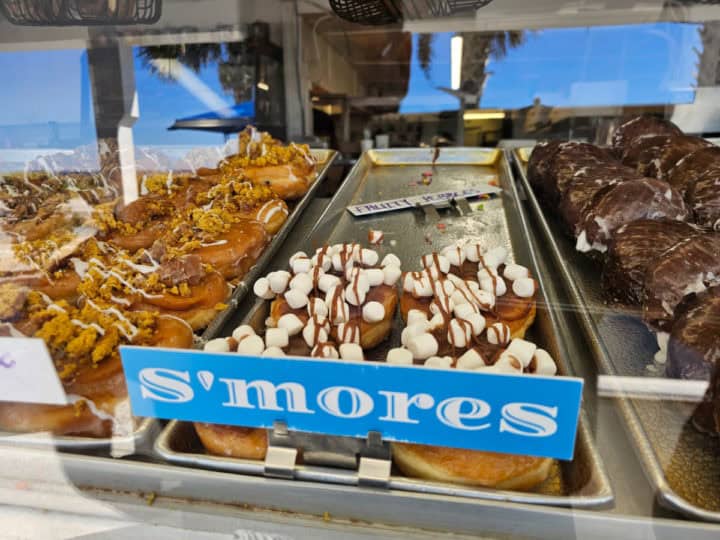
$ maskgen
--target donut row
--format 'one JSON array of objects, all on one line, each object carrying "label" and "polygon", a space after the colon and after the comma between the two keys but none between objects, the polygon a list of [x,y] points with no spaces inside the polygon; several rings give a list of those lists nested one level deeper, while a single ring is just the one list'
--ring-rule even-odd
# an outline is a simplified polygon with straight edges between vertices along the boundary
[{"label": "donut row", "polygon": [[[44,338],[65,388],[77,401],[66,407],[0,403],[0,429],[14,431],[42,430],[64,435],[108,436],[119,431],[116,418],[127,418],[127,398],[117,347],[126,344],[186,348],[192,346],[194,332],[207,326],[226,305],[234,287],[254,264],[289,214],[288,204],[272,189],[294,187],[289,199],[304,193],[314,179],[315,164],[306,147],[295,145],[284,146],[267,135],[248,129],[239,135],[242,158],[234,156],[225,159],[218,170],[195,175],[170,173],[145,176],[140,184],[141,196],[132,202],[121,201],[107,185],[98,196],[98,186],[71,184],[62,179],[34,183],[34,176],[22,183],[17,179],[2,184],[3,204],[18,218],[3,221],[4,249],[0,271],[0,321],[6,335]],[[36,207],[27,206],[30,191],[53,189],[53,194],[37,198]],[[223,163],[240,161],[253,172],[246,175],[240,167],[222,171]],[[266,167],[271,181],[261,180]],[[97,195],[93,200],[86,191]]]},{"label": "donut row", "polygon": [[715,324],[712,312],[717,301],[716,286],[720,285],[720,233],[716,232],[720,217],[720,184],[715,163],[720,156],[720,149],[697,137],[686,136],[673,123],[650,117],[639,117],[622,124],[613,135],[611,148],[600,148],[584,143],[541,142],[529,160],[528,177],[545,205],[559,204],[560,214],[568,232],[575,236],[577,249],[603,262],[601,282],[605,297],[610,303],[641,308],[643,321],[656,334],[659,348],[655,361],[666,364],[667,375],[680,378],[710,379],[720,357],[720,333],[708,330]]},{"label": "donut row", "polygon": [[[456,369],[483,372],[553,376],[558,370],[550,354],[524,338],[536,315],[537,284],[526,267],[509,261],[505,247],[486,249],[478,243],[462,242],[420,258],[421,270],[402,272],[400,259],[394,254],[381,255],[358,244],[340,244],[321,247],[311,254],[298,252],[289,259],[289,269],[272,272],[254,283],[254,293],[271,304],[265,328],[257,329],[242,324],[231,335],[206,342],[204,350],[274,357],[299,356],[350,361],[371,361],[438,369]],[[430,479],[503,488],[530,489],[547,478],[553,460],[410,444],[393,444],[394,463],[407,475]],[[267,443],[265,430],[197,423],[196,432],[210,453],[249,459],[264,459]],[[390,349],[377,347],[390,336],[397,306],[403,323],[399,346]]]}]

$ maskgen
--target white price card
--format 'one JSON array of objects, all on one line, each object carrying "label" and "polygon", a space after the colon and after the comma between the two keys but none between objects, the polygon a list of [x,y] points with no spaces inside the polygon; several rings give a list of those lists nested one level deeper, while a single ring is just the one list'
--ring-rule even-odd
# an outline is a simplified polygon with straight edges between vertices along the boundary
[{"label": "white price card", "polygon": [[50,355],[43,340],[35,338],[0,337],[0,401],[8,401],[62,405],[67,404],[66,396]]}]

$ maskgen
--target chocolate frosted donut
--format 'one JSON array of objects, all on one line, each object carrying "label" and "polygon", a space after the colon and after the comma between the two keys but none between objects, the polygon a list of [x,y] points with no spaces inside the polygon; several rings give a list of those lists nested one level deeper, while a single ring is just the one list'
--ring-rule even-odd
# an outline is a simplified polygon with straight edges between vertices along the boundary
[{"label": "chocolate frosted donut", "polygon": [[688,298],[678,306],[668,342],[668,355],[667,374],[672,377],[686,379],[709,380],[713,369],[720,359],[720,287],[714,287],[699,294]]},{"label": "chocolate frosted donut", "polygon": [[702,227],[713,230],[720,230],[720,162],[709,170],[692,184],[688,188],[686,192],[685,199],[693,215],[694,222]]},{"label": "chocolate frosted donut", "polygon": [[621,159],[622,163],[639,171],[644,170],[652,160],[657,159],[665,145],[669,143],[672,138],[670,135],[650,135],[638,137],[626,144],[621,155]]},{"label": "chocolate frosted donut", "polygon": [[707,233],[694,236],[679,242],[662,254],[648,270],[645,279],[643,297],[643,319],[651,326],[662,329],[668,329],[671,325],[676,307],[689,294],[703,292],[707,287],[720,284],[720,234]]},{"label": "chocolate frosted donut", "polygon": [[647,269],[661,254],[679,242],[699,233],[698,229],[686,222],[667,220],[651,220],[643,219],[626,224],[617,229],[610,244],[602,276],[603,292],[608,301],[627,304],[641,304],[645,277]]},{"label": "chocolate frosted donut", "polygon": [[567,185],[562,193],[560,204],[560,213],[564,221],[567,231],[575,237],[579,233],[578,227],[594,197],[598,196],[601,192],[618,183],[633,179],[640,178],[633,170],[618,163],[609,163],[583,167],[576,172],[572,181]]},{"label": "chocolate frosted donut", "polygon": [[544,196],[544,187],[546,184],[546,180],[553,158],[565,143],[561,141],[553,140],[551,141],[541,141],[535,145],[528,161],[527,170],[528,181],[535,188],[539,195]]},{"label": "chocolate frosted donut", "polygon": [[664,146],[657,157],[646,164],[640,164],[645,168],[640,171],[647,176],[662,179],[666,179],[669,173],[680,160],[698,150],[710,147],[711,143],[701,138],[692,136],[680,136],[671,138]]},{"label": "chocolate frosted donut", "polygon": [[683,221],[688,218],[688,211],[681,196],[665,182],[656,179],[644,178],[637,180],[629,180],[615,185],[594,200],[582,223],[582,228],[578,236],[576,247],[581,253],[593,250],[605,252],[615,230],[624,224],[640,219],[664,219]]},{"label": "chocolate frosted donut", "polygon": [[709,146],[695,151],[679,160],[667,175],[665,179],[674,187],[680,191],[683,195],[688,187],[695,183],[695,181],[712,169],[720,168],[720,147],[714,146]]},{"label": "chocolate frosted donut", "polygon": [[672,122],[651,116],[639,116],[625,122],[618,127],[612,135],[611,145],[617,156],[622,155],[624,149],[635,139],[639,137],[654,135],[681,135],[682,131]]},{"label": "chocolate frosted donut", "polygon": [[606,150],[588,143],[568,143],[562,146],[555,156],[549,170],[546,180],[545,189],[550,201],[554,203],[559,202],[561,196],[567,186],[571,184],[576,174],[583,172],[585,168],[606,165],[614,159]]}]

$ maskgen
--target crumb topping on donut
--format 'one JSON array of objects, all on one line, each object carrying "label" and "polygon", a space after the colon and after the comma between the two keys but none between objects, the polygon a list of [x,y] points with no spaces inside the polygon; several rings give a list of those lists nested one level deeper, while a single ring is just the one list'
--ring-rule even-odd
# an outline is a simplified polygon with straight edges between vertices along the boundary
[{"label": "crumb topping on donut", "polygon": [[223,175],[236,175],[246,167],[261,167],[281,165],[295,165],[302,168],[312,167],[315,163],[308,145],[291,144],[284,146],[277,140],[272,137],[269,133],[257,131],[254,127],[249,126],[239,134],[239,144],[238,153],[225,159],[219,167]]}]

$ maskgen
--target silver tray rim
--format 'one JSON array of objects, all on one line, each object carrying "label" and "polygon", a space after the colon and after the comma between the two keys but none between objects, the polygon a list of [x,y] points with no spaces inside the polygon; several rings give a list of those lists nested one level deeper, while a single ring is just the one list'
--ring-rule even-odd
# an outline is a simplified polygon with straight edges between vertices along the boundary
[{"label": "silver tray rim", "polygon": [[[583,508],[602,508],[614,505],[614,493],[604,465],[588,430],[586,413],[581,410],[578,428],[576,447],[582,446],[587,455],[593,479],[598,489],[591,495],[578,494],[562,496],[470,487],[392,476],[388,488],[397,490],[444,495],[480,500],[494,500],[515,503]],[[252,475],[264,475],[264,466],[262,461],[180,452],[173,449],[170,442],[175,431],[184,423],[174,420],[169,422],[155,442],[154,451],[163,458],[172,463]],[[294,468],[296,479],[352,485],[358,485],[357,471],[302,465]],[[362,160],[367,159],[378,166],[395,166],[395,164],[377,164],[373,157],[392,150],[374,150],[359,159],[347,176],[344,184],[333,197],[307,236],[312,238],[319,225],[341,209],[336,200],[343,196],[342,190],[355,189],[348,184],[347,179],[358,176],[358,172],[364,166]],[[450,149],[455,156],[464,152],[496,152],[495,166],[500,174],[505,176],[510,187],[509,194],[515,206],[520,208],[521,202],[508,157],[502,150],[491,148],[455,147]],[[547,301],[543,279],[538,271],[537,256],[531,244],[527,242],[527,249],[547,306],[556,304]],[[568,356],[553,309],[547,309],[562,357]],[[527,218],[518,210],[517,216],[523,238],[529,238]],[[410,154],[414,149],[400,149],[403,154]],[[458,164],[467,162],[452,161],[447,164]]]},{"label": "silver tray rim", "polygon": [[[528,180],[524,163],[517,148],[511,151],[530,208],[539,225],[555,264],[560,270],[565,287],[578,309],[575,310],[583,328],[590,339],[586,340],[597,364],[608,374],[619,375],[609,358],[596,325],[589,315],[589,311],[577,286],[569,272],[547,221],[543,210]],[[680,512],[687,516],[713,522],[720,522],[720,512],[707,510],[691,503],[679,495],[668,482],[657,455],[653,449],[645,432],[641,421],[631,400],[625,397],[616,398],[627,430],[635,444],[637,454],[656,493],[657,500],[666,507]],[[521,212],[528,212],[523,205]]]}]

